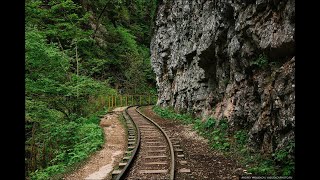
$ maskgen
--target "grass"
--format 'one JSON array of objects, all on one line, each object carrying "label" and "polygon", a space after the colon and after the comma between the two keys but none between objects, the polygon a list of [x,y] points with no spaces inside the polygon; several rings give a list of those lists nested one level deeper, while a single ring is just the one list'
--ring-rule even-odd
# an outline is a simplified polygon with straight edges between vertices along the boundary
[{"label": "grass", "polygon": [[158,115],[163,118],[168,119],[179,122],[183,124],[191,124],[194,130],[201,136],[209,140],[209,144],[211,149],[217,150],[221,152],[227,156],[232,157],[238,159],[242,166],[247,167],[249,173],[257,175],[294,175],[294,163],[293,158],[289,156],[294,150],[294,142],[290,142],[287,146],[281,149],[276,151],[272,156],[268,156],[257,153],[250,152],[247,145],[248,141],[248,131],[244,130],[240,130],[233,132],[228,131],[229,127],[227,122],[224,118],[218,121],[211,117],[202,122],[199,118],[193,118],[190,113],[182,114],[177,113],[171,108],[161,108],[158,106],[154,106],[153,111]]}]

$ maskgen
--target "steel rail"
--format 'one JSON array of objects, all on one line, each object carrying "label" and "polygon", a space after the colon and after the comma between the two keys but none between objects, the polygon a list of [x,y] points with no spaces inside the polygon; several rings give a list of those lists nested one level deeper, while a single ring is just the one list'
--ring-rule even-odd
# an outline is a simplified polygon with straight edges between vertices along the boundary
[{"label": "steel rail", "polygon": [[170,180],[173,180],[175,175],[174,168],[175,170],[175,166],[174,153],[173,146],[169,138],[169,137],[159,125],[151,119],[140,112],[138,109],[141,106],[134,105],[132,106],[128,106],[123,113],[123,116],[127,119],[128,117],[130,121],[134,123],[133,124],[135,127],[137,134],[137,139],[134,150],[132,152],[131,156],[127,162],[127,163],[121,171],[121,173],[117,175],[116,180],[123,180],[129,171],[131,166],[132,166],[133,162],[137,155],[137,151],[138,153],[140,148],[140,143],[141,139],[140,130],[136,123],[135,123],[131,117],[128,112],[128,109],[136,106],[136,108],[135,110],[144,118],[152,123],[155,127],[159,129],[162,134],[164,135],[166,140],[169,145],[170,153],[171,155],[170,160],[171,158],[170,173]]},{"label": "steel rail", "polygon": [[141,106],[138,106],[136,109],[136,111],[146,119],[148,120],[156,126],[162,133],[166,138],[167,142],[169,145],[171,157],[171,161],[170,176],[170,180],[173,180],[175,175],[175,170],[174,172],[175,167],[175,163],[174,154],[173,146],[171,142],[169,137],[164,131],[158,124],[148,117],[146,116],[138,110]]},{"label": "steel rail", "polygon": [[125,176],[128,172],[131,166],[133,161],[136,157],[137,152],[139,151],[141,138],[140,135],[140,131],[138,127],[134,121],[132,119],[128,113],[127,109],[135,106],[135,105],[133,106],[128,106],[123,113],[123,115],[126,119],[126,115],[127,116],[134,126],[136,130],[137,134],[137,140],[135,146],[135,147],[132,152],[130,159],[127,162],[127,163],[121,171],[121,173],[117,175],[117,176],[116,180],[120,180],[124,179]]}]

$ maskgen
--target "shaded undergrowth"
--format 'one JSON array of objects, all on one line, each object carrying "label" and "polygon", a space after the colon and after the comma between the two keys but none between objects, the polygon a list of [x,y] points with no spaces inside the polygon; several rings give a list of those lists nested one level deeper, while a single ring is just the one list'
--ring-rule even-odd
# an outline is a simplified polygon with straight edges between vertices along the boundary
[{"label": "shaded undergrowth", "polygon": [[[40,168],[35,171],[30,173],[29,179],[61,179],[65,174],[70,172],[74,170],[82,164],[89,158],[91,154],[102,148],[104,141],[104,135],[103,130],[99,127],[100,115],[104,114],[104,110],[95,113],[86,118],[83,117],[79,118],[75,121],[66,122],[62,124],[52,122],[51,126],[55,126],[50,133],[51,137],[55,137],[59,141],[66,141],[64,144],[66,144],[57,149],[54,155],[55,156],[49,163],[46,168]],[[62,144],[61,142],[56,143]]]}]

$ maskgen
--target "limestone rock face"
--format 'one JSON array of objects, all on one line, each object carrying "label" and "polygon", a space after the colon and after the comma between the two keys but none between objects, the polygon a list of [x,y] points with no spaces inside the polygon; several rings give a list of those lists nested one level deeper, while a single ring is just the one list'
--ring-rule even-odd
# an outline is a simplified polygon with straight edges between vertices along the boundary
[{"label": "limestone rock face", "polygon": [[245,129],[249,131],[249,144],[253,149],[268,153],[280,148],[294,138],[295,116],[295,7],[294,0],[248,0],[244,1],[210,0],[163,0],[159,5],[155,25],[154,33],[151,44],[151,56],[152,66],[156,74],[158,90],[158,106],[172,106],[178,111],[193,111],[196,116],[205,118],[211,116],[217,119],[227,119],[232,130]]}]

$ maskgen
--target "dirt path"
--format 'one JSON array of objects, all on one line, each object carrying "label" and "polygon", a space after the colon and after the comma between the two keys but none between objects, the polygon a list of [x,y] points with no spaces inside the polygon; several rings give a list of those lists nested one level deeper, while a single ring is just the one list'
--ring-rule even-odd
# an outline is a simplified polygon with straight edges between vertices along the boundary
[{"label": "dirt path", "polygon": [[[181,146],[181,149],[183,149],[184,158],[178,159],[176,163],[176,169],[190,169],[189,173],[176,173],[176,179],[199,179],[222,180],[237,180],[239,175],[244,175],[246,170],[242,169],[236,161],[210,149],[209,145],[207,140],[200,136],[194,131],[192,130],[191,126],[184,125],[180,123],[165,119],[161,118],[155,114],[152,110],[152,106],[148,106],[141,109],[143,113],[147,116],[151,118],[156,122],[162,127],[166,128],[167,134],[178,141]],[[183,165],[178,161],[185,161]]]},{"label": "dirt path", "polygon": [[125,129],[121,123],[118,119],[125,107],[117,108],[112,111],[112,112],[107,114],[101,119],[100,124],[104,131],[106,141],[102,149],[91,156],[88,162],[74,172],[68,175],[63,179],[68,180],[83,180],[81,179],[90,180],[111,179],[111,173],[113,169],[113,166],[117,165],[120,162],[127,147],[127,141],[126,136]]}]

